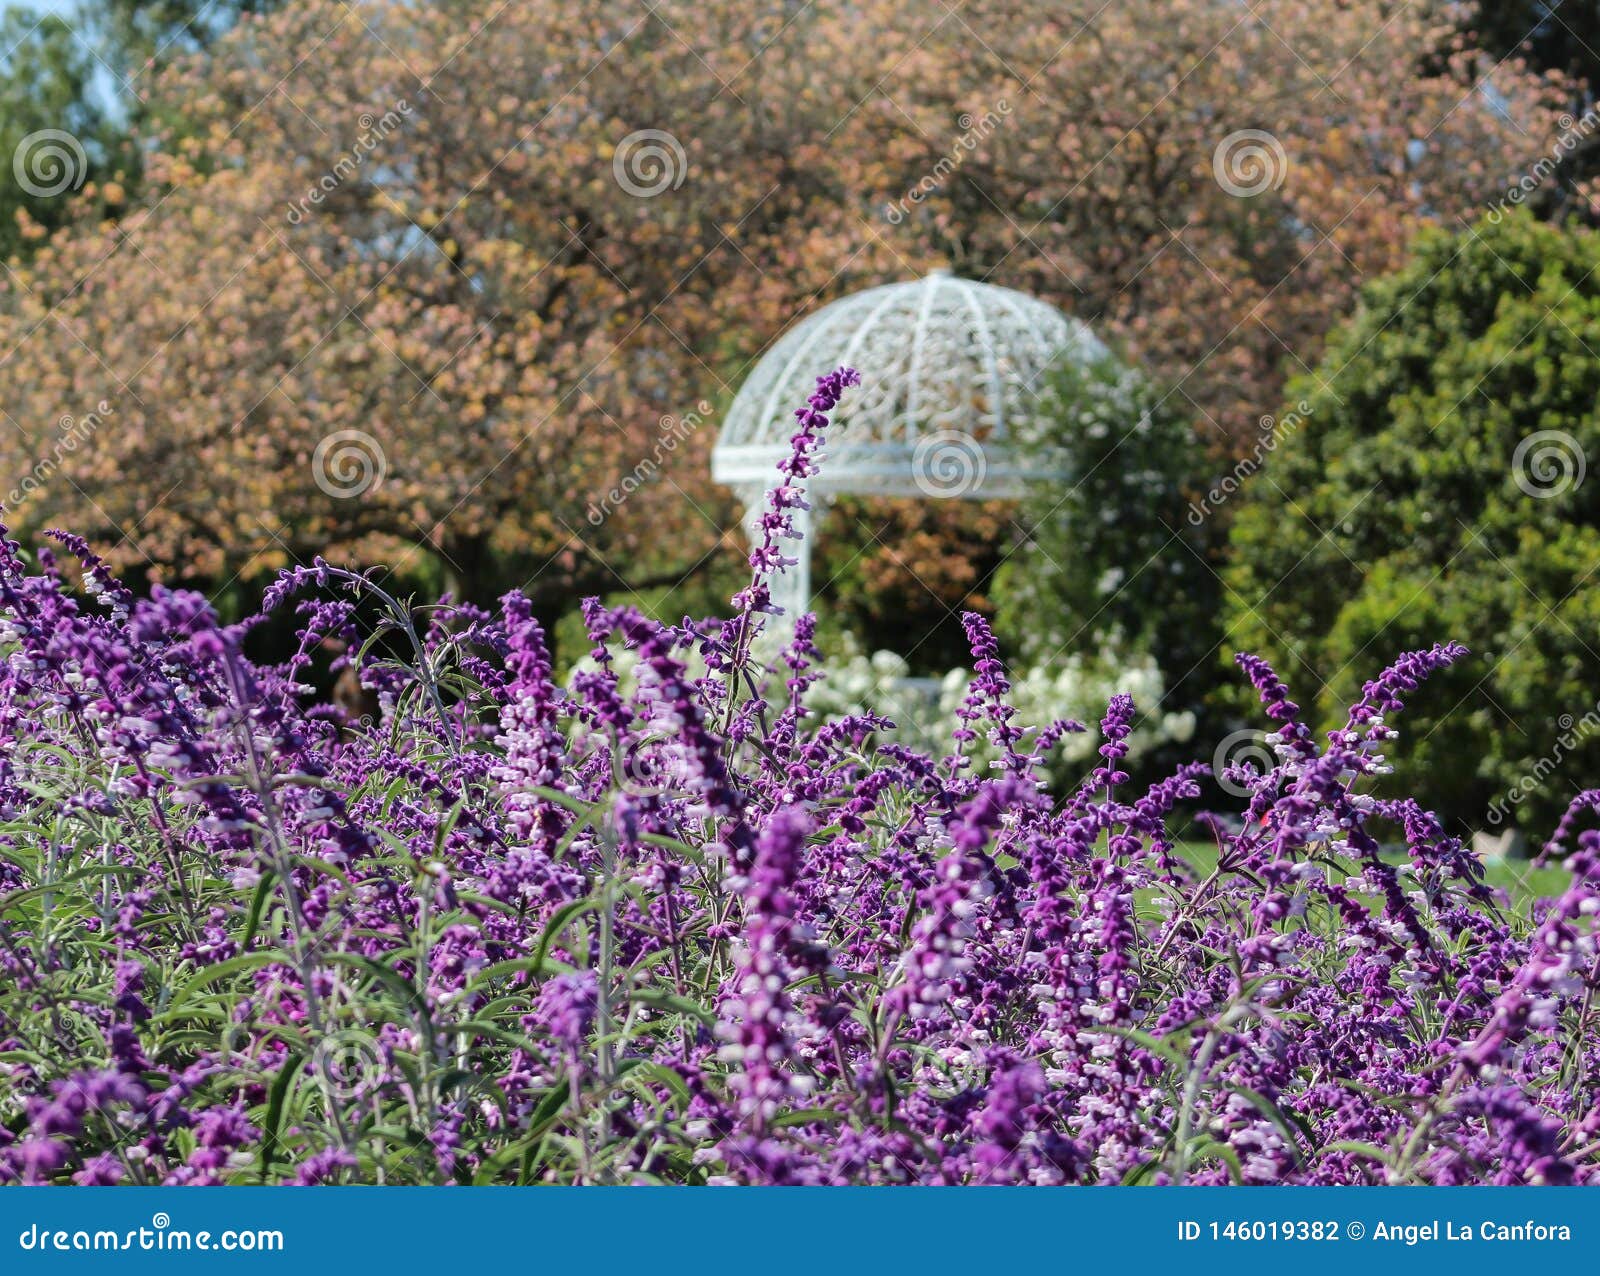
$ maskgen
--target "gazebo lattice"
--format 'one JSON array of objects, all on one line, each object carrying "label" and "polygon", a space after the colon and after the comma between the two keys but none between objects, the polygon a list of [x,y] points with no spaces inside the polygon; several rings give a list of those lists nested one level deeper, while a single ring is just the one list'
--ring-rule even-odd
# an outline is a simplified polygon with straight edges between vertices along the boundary
[{"label": "gazebo lattice", "polygon": [[792,326],[757,363],[726,415],[712,459],[713,479],[738,491],[746,507],[746,531],[752,533],[795,429],[793,411],[809,397],[818,375],[842,364],[858,368],[863,379],[833,414],[820,471],[807,482],[809,517],[802,511],[797,525],[803,536],[790,552],[800,561],[773,580],[773,597],[790,622],[809,604],[812,528],[832,496],[846,493],[976,499],[1019,496],[1029,482],[1062,480],[1066,469],[1021,446],[1031,437],[1042,373],[1059,358],[1095,361],[1107,352],[1088,328],[1048,304],[1016,291],[936,272],[922,279],[872,288],[836,301]]}]

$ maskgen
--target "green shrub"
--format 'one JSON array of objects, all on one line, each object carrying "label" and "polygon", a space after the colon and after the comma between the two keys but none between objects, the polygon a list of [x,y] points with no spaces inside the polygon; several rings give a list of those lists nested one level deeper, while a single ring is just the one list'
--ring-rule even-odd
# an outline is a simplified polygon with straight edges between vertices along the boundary
[{"label": "green shrub", "polygon": [[1193,709],[1214,679],[1211,655],[1221,635],[1216,618],[1217,579],[1207,560],[1208,526],[1187,519],[1196,476],[1205,470],[1202,450],[1189,421],[1177,410],[1187,402],[1177,393],[1167,395],[1137,371],[1111,358],[1086,366],[1067,364],[1055,368],[1044,391],[1044,425],[1035,443],[1042,464],[1066,465],[1063,482],[1039,484],[1022,509],[1031,536],[1000,572],[995,586],[997,627],[1022,664],[1047,665],[1074,655],[1092,657],[1107,649],[1153,658],[1166,680],[1171,709]]},{"label": "green shrub", "polygon": [[1304,417],[1249,482],[1231,531],[1233,561],[1228,575],[1229,649],[1270,653],[1302,703],[1314,703],[1330,724],[1336,703],[1358,685],[1369,654],[1456,638],[1473,653],[1416,699],[1403,749],[1423,802],[1472,827],[1531,826],[1561,807],[1600,764],[1600,481],[1586,471],[1600,456],[1600,240],[1587,231],[1564,231],[1517,214],[1493,215],[1457,236],[1437,231],[1420,236],[1409,265],[1366,290],[1362,310],[1333,338],[1321,366],[1289,389]]}]

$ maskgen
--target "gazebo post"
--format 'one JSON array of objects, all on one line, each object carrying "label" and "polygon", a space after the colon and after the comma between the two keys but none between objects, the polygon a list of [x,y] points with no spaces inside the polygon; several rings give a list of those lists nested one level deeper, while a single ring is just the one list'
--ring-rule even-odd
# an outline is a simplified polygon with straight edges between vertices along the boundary
[{"label": "gazebo post", "polygon": [[[811,559],[815,529],[826,504],[826,498],[813,489],[805,490],[805,498],[811,509],[794,509],[792,521],[800,539],[785,541],[780,547],[785,556],[797,559],[796,563],[773,574],[770,583],[771,601],[784,612],[772,627],[792,631],[799,616],[809,609],[811,598]],[[757,487],[743,489],[740,494],[744,504],[743,525],[747,541],[754,547],[761,541],[760,517],[768,508],[769,490]]]}]

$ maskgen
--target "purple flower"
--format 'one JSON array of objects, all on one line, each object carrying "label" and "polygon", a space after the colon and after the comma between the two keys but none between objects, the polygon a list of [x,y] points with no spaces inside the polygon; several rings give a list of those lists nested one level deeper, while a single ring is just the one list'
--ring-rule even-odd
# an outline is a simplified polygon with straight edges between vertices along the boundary
[{"label": "purple flower", "polygon": [[[1238,660],[1262,702],[1274,749],[1233,821],[1214,819],[1215,853],[1185,845],[1208,761],[1138,784],[1133,699],[1110,699],[1092,771],[1076,786],[1055,785],[1042,761],[1072,724],[1023,721],[993,632],[976,613],[962,617],[975,667],[951,740],[925,753],[872,710],[826,721],[811,700],[827,638],[808,615],[769,670],[754,646],[835,406],[856,376],[841,368],[802,407],[735,612],[726,619],[659,621],[635,607],[585,603],[590,655],[563,683],[530,599],[513,591],[493,614],[463,603],[421,608],[387,593],[382,578],[319,561],[283,574],[267,603],[297,607],[285,663],[252,660],[263,619],[226,624],[197,593],[122,587],[76,537],[57,538],[83,565],[81,589],[0,533],[0,839],[0,1074],[19,1107],[0,1127],[0,1181],[89,1184],[557,1182],[924,1183],[1600,1183],[1600,1119],[1590,1078],[1600,1075],[1600,789],[1579,794],[1545,849],[1566,873],[1556,898],[1513,909],[1457,834],[1405,795],[1401,712],[1422,681],[1464,656],[1454,643],[1405,654],[1366,686],[1341,726],[1318,739],[1266,661]],[[329,653],[377,704],[361,716],[318,702]],[[983,775],[969,769],[980,739],[998,761]]]}]

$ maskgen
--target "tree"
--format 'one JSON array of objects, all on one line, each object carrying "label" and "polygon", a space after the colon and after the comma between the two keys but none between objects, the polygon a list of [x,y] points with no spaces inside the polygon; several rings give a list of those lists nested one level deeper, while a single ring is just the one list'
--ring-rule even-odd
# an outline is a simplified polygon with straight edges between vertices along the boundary
[{"label": "tree", "polygon": [[813,564],[818,609],[836,626],[849,631],[867,651],[889,650],[906,658],[919,674],[941,674],[969,663],[972,650],[961,617],[966,610],[993,611],[992,583],[996,572],[1007,559],[1017,538],[1015,502],[846,495],[833,499],[818,529]]},{"label": "tree", "polygon": [[[769,340],[812,305],[872,283],[921,273],[938,262],[1042,294],[1099,323],[1160,375],[1223,452],[1276,394],[1284,350],[1307,359],[1362,275],[1389,265],[1415,226],[1488,197],[1519,143],[1506,119],[1470,100],[1471,57],[1420,80],[1394,48],[1429,30],[1417,7],[1265,0],[1253,18],[1214,0],[1131,0],[1080,24],[1051,0],[977,0],[955,15],[876,0],[767,12],[726,1],[673,0],[638,11],[595,1],[363,6],[311,0],[240,22],[154,78],[147,120],[148,187],[118,224],[75,223],[0,291],[0,370],[17,430],[0,439],[0,461],[38,478],[12,515],[25,533],[62,521],[116,544],[122,565],[214,583],[323,551],[434,559],[475,595],[529,580],[543,607],[584,591],[670,579],[731,540],[732,506],[703,481],[716,409]],[[1218,184],[1218,146],[1241,127],[1274,128],[1288,169],[1252,198]],[[105,400],[116,423],[67,450],[56,424]],[[1536,112],[1539,86],[1505,74],[1500,94]],[[617,502],[609,496],[643,467],[655,476]]]},{"label": "tree", "polygon": [[227,33],[243,18],[272,12],[283,6],[283,0],[154,0],[87,0],[82,15],[97,34],[108,63],[137,96],[143,77],[188,54],[206,50]]},{"label": "tree", "polygon": [[[339,4],[309,3],[241,26],[161,82],[164,97],[186,102],[186,133],[150,155],[147,205],[114,227],[86,227],[50,246],[6,295],[7,381],[33,431],[17,468],[50,454],[55,417],[107,399],[116,424],[74,450],[16,513],[25,528],[65,519],[117,541],[120,559],[165,574],[218,582],[326,551],[398,554],[418,545],[479,596],[527,579],[538,596],[561,598],[685,568],[722,541],[721,511],[703,479],[714,402],[725,394],[731,339],[771,336],[813,293],[894,270],[887,247],[845,253],[854,207],[819,142],[836,119],[841,81],[862,59],[837,31],[836,55],[818,59],[817,31],[803,22],[783,31],[739,6],[671,12],[677,29],[701,32],[703,51],[679,41],[663,16],[562,5],[386,7],[377,36]],[[605,499],[646,460],[680,461],[689,463],[616,502]],[[731,85],[742,64],[770,45],[766,70]],[[310,47],[319,53],[302,77],[282,78]]]},{"label": "tree", "polygon": [[1597,109],[1597,88],[1600,84],[1600,6],[1589,0],[1480,0],[1467,8],[1464,36],[1497,59],[1510,60],[1550,76],[1567,107],[1555,137],[1531,136],[1536,147],[1559,160],[1549,180],[1542,180],[1530,203],[1556,223],[1573,216],[1584,217],[1591,225],[1600,220],[1600,113]]},{"label": "tree", "polygon": [[1065,656],[1111,652],[1152,656],[1181,704],[1198,702],[1197,689],[1212,681],[1212,656],[1219,633],[1216,579],[1210,568],[1209,524],[1186,517],[1206,467],[1190,423],[1147,377],[1110,356],[1086,367],[1070,363],[1053,369],[1045,393],[1044,427],[1032,445],[1041,451],[1040,464],[1065,467],[1063,481],[1041,486],[1024,505],[1023,517],[1032,530],[1025,546],[1008,561],[996,586],[999,627],[1021,662],[1051,665]]},{"label": "tree", "polygon": [[1600,83],[1600,8],[1590,0],[1480,0],[1471,6],[1464,27],[1480,46],[1497,58],[1525,57],[1536,69],[1556,72],[1568,77],[1576,91],[1591,102],[1595,99],[1593,86]]},{"label": "tree", "polygon": [[[1109,329],[1175,397],[1218,453],[1236,456],[1253,445],[1257,422],[1279,399],[1286,372],[1314,363],[1328,328],[1349,310],[1360,284],[1395,267],[1418,226],[1477,214],[1552,134],[1559,95],[1521,70],[1461,44],[1420,73],[1415,50],[1442,46],[1455,31],[1452,5],[1280,0],[1244,6],[1207,0],[1138,0],[1106,6],[1063,6],[1055,0],[976,0],[934,25],[914,6],[898,9],[884,58],[900,68],[884,85],[881,109],[863,112],[884,151],[924,173],[941,153],[962,157],[941,186],[905,218],[945,246],[958,270],[994,273]],[[968,153],[951,126],[983,137]]]},{"label": "tree", "polygon": [[95,64],[93,53],[64,19],[13,7],[0,14],[0,49],[7,51],[0,72],[0,261],[26,249],[73,216],[83,214],[80,198],[99,211],[119,206],[125,194],[113,180],[117,166],[129,158],[122,152],[120,132],[94,90]]},{"label": "tree", "polygon": [[1593,232],[1565,232],[1518,214],[1482,222],[1458,236],[1428,233],[1403,271],[1370,287],[1361,314],[1336,336],[1321,367],[1291,389],[1305,401],[1303,421],[1252,482],[1232,531],[1233,564],[1228,575],[1231,648],[1270,655],[1298,696],[1330,724],[1374,657],[1454,638],[1472,653],[1407,705],[1406,774],[1423,777],[1418,799],[1473,827],[1534,823],[1565,807],[1575,787],[1592,781],[1600,758],[1600,594],[1592,579],[1600,554],[1600,486],[1587,468],[1600,454],[1600,280],[1600,240]]}]

